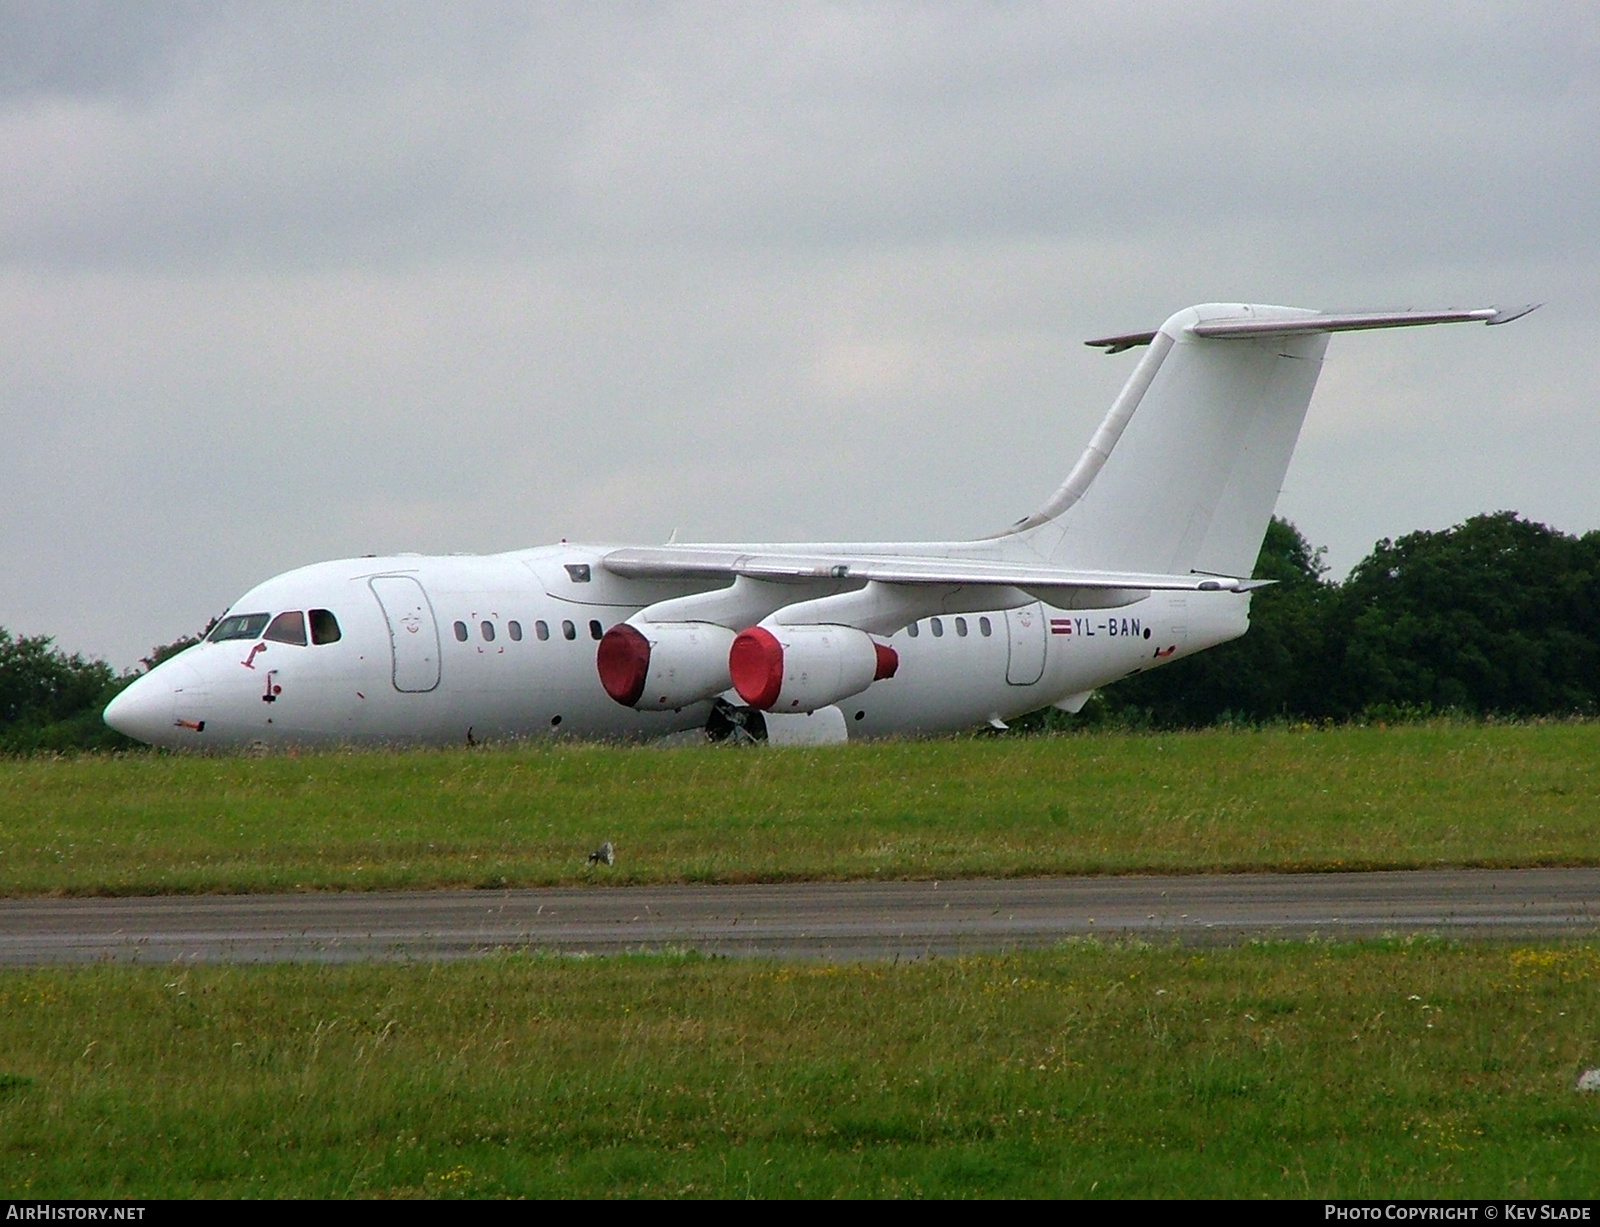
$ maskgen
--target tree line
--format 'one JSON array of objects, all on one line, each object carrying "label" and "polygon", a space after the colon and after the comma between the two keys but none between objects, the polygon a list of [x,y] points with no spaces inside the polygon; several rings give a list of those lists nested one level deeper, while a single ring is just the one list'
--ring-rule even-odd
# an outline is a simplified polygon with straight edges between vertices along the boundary
[{"label": "tree line", "polygon": [[1595,714],[1600,708],[1600,531],[1574,537],[1508,511],[1477,516],[1449,529],[1381,540],[1341,583],[1327,580],[1321,555],[1290,522],[1274,517],[1264,540],[1254,576],[1277,581],[1251,597],[1251,627],[1245,637],[1105,688],[1075,721],[1051,718],[1050,726],[1104,722],[1133,727],[1182,728],[1233,722],[1391,720],[1438,714],[1520,718]]},{"label": "tree line", "polygon": [[153,649],[137,669],[119,674],[104,662],[61,651],[48,636],[15,636],[0,626],[0,754],[16,754],[129,749],[139,745],[106,725],[100,715],[114,696],[141,673],[199,641],[199,635],[185,637]]},{"label": "tree line", "polygon": [[[1519,718],[1600,713],[1600,530],[1574,537],[1507,511],[1475,517],[1449,529],[1381,540],[1342,582],[1328,581],[1321,555],[1290,522],[1275,517],[1267,531],[1254,574],[1276,582],[1251,597],[1251,628],[1243,638],[1108,686],[1075,717],[1053,710],[1018,722],[1020,729],[1114,726],[1161,729],[1289,721],[1397,720],[1437,714]],[[104,662],[60,651],[47,636],[17,637],[0,627],[0,754],[132,747],[132,743],[103,724],[100,712],[142,669],[118,675]],[[197,641],[195,635],[155,649],[142,662],[144,670]]]}]

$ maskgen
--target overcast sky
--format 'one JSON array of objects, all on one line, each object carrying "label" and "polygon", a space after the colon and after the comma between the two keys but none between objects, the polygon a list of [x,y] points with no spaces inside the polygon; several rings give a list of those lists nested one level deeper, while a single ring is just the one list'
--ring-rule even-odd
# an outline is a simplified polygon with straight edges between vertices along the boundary
[{"label": "overcast sky", "polygon": [[1600,527],[1600,303],[1600,10],[1582,3],[857,5],[47,4],[0,1],[0,622],[122,666],[207,620],[261,578],[321,558],[397,550],[487,552],[559,540],[930,538],[986,534],[1031,511],[1057,487],[1135,362],[1085,349],[1084,338],[1147,328],[1195,301],[1242,300],[1331,308],[1548,304],[1524,322],[1336,337],[1279,505],[1342,573],[1381,538],[1508,507],[1572,533]]}]

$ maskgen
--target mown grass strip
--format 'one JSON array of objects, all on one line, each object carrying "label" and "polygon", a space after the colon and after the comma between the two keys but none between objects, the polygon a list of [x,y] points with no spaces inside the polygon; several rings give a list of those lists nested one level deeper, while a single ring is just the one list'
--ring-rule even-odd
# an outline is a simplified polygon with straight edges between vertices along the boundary
[{"label": "mown grass strip", "polygon": [[[1600,856],[1600,722],[1535,725],[1464,725],[947,740],[772,751],[556,746],[235,757],[130,756],[0,761],[0,894],[378,889],[608,882],[636,883],[1103,873],[1597,864]],[[618,849],[614,868],[593,868],[585,855],[607,839]]]},{"label": "mown grass strip", "polygon": [[13,1197],[304,1196],[844,1196],[1590,1197],[1600,1181],[1600,1097],[1573,1090],[1579,1071],[1600,1063],[1600,948],[1593,943],[1466,947],[1414,941],[1346,945],[1282,944],[1208,952],[1085,943],[1037,954],[895,965],[792,965],[668,956],[587,960],[512,957],[414,966],[101,967],[0,973],[0,1181]]}]

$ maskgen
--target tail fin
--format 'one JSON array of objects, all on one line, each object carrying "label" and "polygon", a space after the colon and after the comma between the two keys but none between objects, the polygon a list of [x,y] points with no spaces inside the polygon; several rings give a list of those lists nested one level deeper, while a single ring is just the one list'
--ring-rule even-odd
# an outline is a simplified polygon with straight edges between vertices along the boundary
[{"label": "tail fin", "polygon": [[1461,321],[1506,322],[1516,314],[1494,310],[1329,315],[1298,308],[1207,303],[1175,314],[1157,331],[1088,342],[1113,352],[1148,344],[1149,348],[1064,485],[1040,510],[1010,530],[1028,540],[1029,548],[1060,564],[1089,569],[1248,576],[1255,561],[1319,375],[1329,332]]}]

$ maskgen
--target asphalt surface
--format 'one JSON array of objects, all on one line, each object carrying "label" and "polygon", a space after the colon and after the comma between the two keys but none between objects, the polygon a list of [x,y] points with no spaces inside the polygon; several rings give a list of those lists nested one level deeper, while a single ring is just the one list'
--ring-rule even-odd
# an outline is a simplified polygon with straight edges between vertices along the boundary
[{"label": "asphalt surface", "polygon": [[684,948],[726,955],[829,958],[904,958],[1038,947],[1092,935],[1189,944],[1233,944],[1256,938],[1343,938],[1429,933],[1463,939],[1600,933],[1600,868],[1527,870],[825,883],[373,893],[0,900],[0,965],[82,962],[217,962],[411,960],[470,957],[508,948],[591,954]]}]

